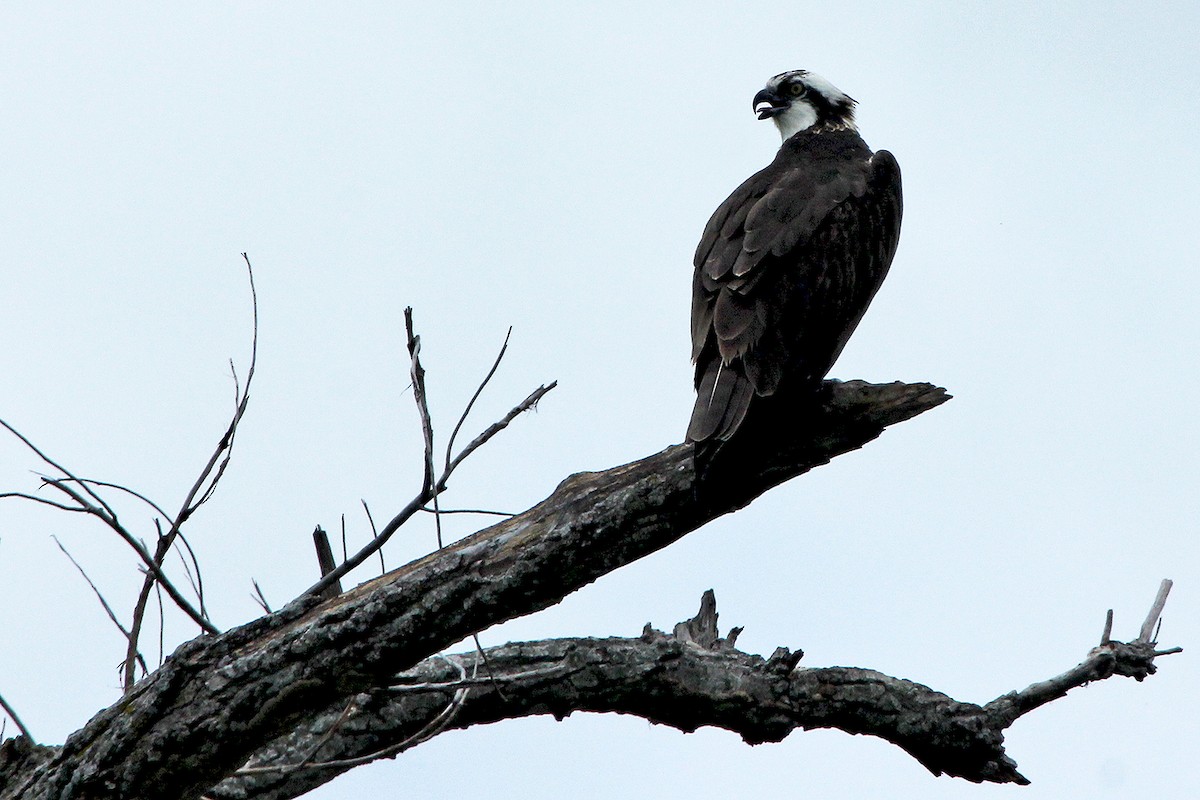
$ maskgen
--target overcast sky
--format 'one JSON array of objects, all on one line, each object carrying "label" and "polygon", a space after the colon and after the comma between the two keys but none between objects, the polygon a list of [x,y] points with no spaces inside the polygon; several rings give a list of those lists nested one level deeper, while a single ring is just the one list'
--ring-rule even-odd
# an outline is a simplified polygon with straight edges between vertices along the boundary
[{"label": "overcast sky", "polygon": [[[232,412],[231,357],[244,378],[252,329],[242,250],[254,260],[261,313],[258,375],[232,465],[218,493],[190,525],[217,625],[228,628],[255,617],[251,577],[278,606],[314,581],[311,528],[346,526],[352,545],[369,535],[360,500],[386,519],[420,484],[420,440],[403,351],[403,306],[414,305],[438,432],[443,438],[513,325],[509,355],[469,425],[474,433],[545,381],[561,386],[460,470],[446,504],[519,511],[540,500],[567,474],[619,465],[681,440],[691,406],[688,319],[692,251],[711,210],[778,148],[774,126],[754,120],[750,98],[773,73],[800,67],[818,72],[858,100],[863,138],[896,154],[904,174],[905,224],[891,275],[833,373],[834,377],[937,382],[956,399],[539,614],[481,634],[485,644],[566,635],[636,635],[647,620],[662,629],[695,613],[703,589],[715,588],[723,627],[744,624],[743,649],[803,648],[807,666],[869,666],[978,703],[1071,668],[1099,639],[1106,608],[1115,608],[1117,638],[1133,638],[1162,577],[1175,578],[1160,641],[1189,648],[1143,685],[1120,679],[1084,688],[1015,724],[1006,741],[1032,787],[983,787],[931,775],[900,750],[877,740],[819,731],[751,749],[723,730],[684,735],[637,719],[596,716],[527,720],[444,735],[396,760],[357,770],[311,795],[316,798],[462,796],[541,798],[664,797],[1114,798],[1145,787],[1180,797],[1200,792],[1196,647],[1200,640],[1197,323],[1197,4],[908,4],[673,4],[462,4],[435,11],[429,4],[5,4],[0,9],[0,136],[6,204],[0,219],[0,414],[78,474],[120,482],[177,507]],[[97,523],[8,501],[0,507],[0,690],[43,742],[58,742],[119,696],[120,637],[50,536],[56,534],[126,615],[141,581],[133,557]],[[32,490],[40,463],[10,437],[0,439],[0,490]],[[425,520],[387,548],[392,567],[436,544]],[[168,616],[167,651],[195,631]]]}]

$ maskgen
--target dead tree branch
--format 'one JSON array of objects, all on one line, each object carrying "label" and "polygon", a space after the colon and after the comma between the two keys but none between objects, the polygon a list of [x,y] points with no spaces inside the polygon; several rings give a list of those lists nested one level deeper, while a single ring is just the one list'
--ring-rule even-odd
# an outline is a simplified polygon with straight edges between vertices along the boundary
[{"label": "dead tree branch", "polygon": [[324,603],[308,593],[278,612],[217,636],[201,637],[180,647],[158,671],[139,683],[118,704],[98,714],[59,749],[21,759],[18,772],[0,771],[0,800],[114,796],[170,798],[197,798],[267,745],[335,705],[342,709],[351,696],[387,685],[397,672],[408,670],[457,641],[491,625],[545,608],[608,572],[666,546],[708,521],[742,506],[767,489],[872,441],[886,428],[946,402],[945,391],[928,385],[829,383],[817,407],[805,410],[803,427],[761,442],[760,457],[747,464],[737,481],[719,484],[696,478],[692,445],[679,445],[625,466],[568,477],[543,503]]},{"label": "dead tree branch", "polygon": [[[209,619],[204,601],[203,584],[199,564],[181,531],[182,525],[211,497],[227,468],[239,424],[246,411],[257,361],[258,321],[257,297],[252,267],[247,254],[243,253],[250,285],[253,314],[253,333],[250,365],[244,388],[239,384],[235,372],[235,408],[231,421],[174,517],[167,515],[161,506],[139,492],[116,483],[80,478],[54,460],[8,423],[0,419],[0,424],[23,443],[45,463],[60,473],[62,477],[42,476],[43,484],[66,495],[75,505],[56,502],[25,493],[3,493],[0,498],[15,497],[66,510],[87,513],[100,519],[134,550],[145,565],[145,576],[133,610],[132,623],[127,631],[117,622],[127,640],[123,687],[128,691],[136,679],[136,667],[141,660],[138,644],[145,614],[152,590],[159,586],[205,633],[216,634],[218,630]],[[147,504],[171,525],[164,534],[157,521],[158,535],[153,555],[124,525],[96,488],[110,488],[128,494]],[[164,574],[163,565],[177,539],[182,541],[191,559],[194,571],[180,554],[199,603],[197,610]],[[106,604],[106,610],[116,623],[115,616]]]},{"label": "dead tree branch", "polygon": [[[162,571],[160,566],[142,544],[120,521],[115,512],[88,484],[48,458],[25,437],[9,424],[0,419],[0,425],[15,435],[47,463],[65,474],[63,478],[42,477],[43,486],[50,487],[64,494],[74,502],[74,506],[58,503],[24,493],[0,493],[0,500],[9,497],[30,500],[64,510],[84,513],[97,517],[116,533],[140,558],[148,571],[156,577],[175,604],[191,618],[205,633],[217,633],[215,626],[186,599]],[[76,490],[73,485],[81,488]]]},{"label": "dead tree branch", "polygon": [[[257,360],[258,326],[257,296],[252,265],[246,253],[242,253],[249,281],[253,319],[250,362],[244,388],[238,383],[234,372],[235,383],[234,412],[230,422],[174,517],[162,516],[170,522],[170,528],[158,537],[154,557],[155,563],[161,568],[177,537],[181,537],[181,527],[213,494],[229,463],[238,428],[248,406],[250,388],[255,374]],[[133,684],[135,676],[131,666],[133,654],[136,650],[150,593],[159,579],[157,572],[152,570],[147,573],[135,604],[124,678],[124,687],[127,692]],[[201,616],[207,620],[199,568],[196,563],[197,590]]]},{"label": "dead tree branch", "polygon": [[[16,711],[4,697],[0,694],[0,706],[17,727],[23,737],[29,742],[34,742],[32,735]],[[0,768],[1,770],[4,762],[0,761]]]},{"label": "dead tree branch", "polygon": [[[435,479],[432,420],[428,407],[424,381],[425,371],[420,362],[420,336],[414,333],[412,310],[411,306],[405,309],[407,348],[410,355],[410,374],[424,441],[422,487],[415,497],[380,530],[376,532],[371,541],[304,592],[305,596],[320,596],[375,552],[379,551],[393,535],[417,513],[425,510],[426,503],[433,501],[435,515],[441,514],[436,505],[438,495],[446,490],[450,476],[459,465],[476,450],[505,428],[517,417],[536,406],[542,397],[557,386],[557,382],[538,387],[523,401],[512,409],[499,421],[489,426],[452,459],[447,448],[447,463],[440,476]],[[506,350],[507,338],[505,344],[492,367],[469,402],[452,434],[450,446],[475,401],[493,375]],[[442,546],[439,522],[438,535],[439,550]]]},{"label": "dead tree branch", "polygon": [[[959,702],[928,687],[869,670],[843,667],[795,669],[803,653],[780,648],[768,659],[734,650],[737,627],[724,639],[718,633],[715,597],[708,591],[695,618],[677,624],[669,636],[647,626],[640,638],[566,639],[510,644],[485,651],[495,679],[464,680],[467,670],[480,670],[482,656],[473,653],[431,658],[395,678],[391,687],[355,697],[356,712],[347,719],[343,706],[328,709],[307,726],[261,750],[245,768],[206,794],[216,800],[291,800],[365,761],[391,756],[420,742],[408,741],[410,732],[444,716],[449,697],[459,698],[460,707],[446,729],[458,729],[519,717],[550,714],[560,720],[577,711],[632,714],[688,733],[706,725],[734,731],[750,744],[779,741],[798,729],[831,728],[880,737],[905,749],[934,774],[948,774],[977,782],[1028,783],[1004,751],[1004,729],[1041,703],[1023,705],[1020,713],[1012,714],[1014,697],[1042,694],[1042,687],[1052,683],[1062,691],[1117,674],[1138,676],[1120,668],[1102,670],[1074,668],[1055,678],[984,705]],[[1153,667],[1127,650],[1114,650],[1114,665]]]},{"label": "dead tree branch", "polygon": [[[131,640],[130,632],[123,626],[105,597],[84,569],[56,536],[52,535],[51,537],[60,550],[75,567],[96,596],[107,616],[115,627],[119,630],[128,644]],[[140,652],[134,647],[135,664],[141,667],[143,674],[148,674],[149,670]]]}]

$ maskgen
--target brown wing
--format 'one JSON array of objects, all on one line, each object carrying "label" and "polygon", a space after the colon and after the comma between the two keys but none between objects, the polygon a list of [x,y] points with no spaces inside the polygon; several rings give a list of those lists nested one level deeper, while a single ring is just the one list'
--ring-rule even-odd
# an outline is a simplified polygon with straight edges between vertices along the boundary
[{"label": "brown wing", "polygon": [[693,289],[692,335],[698,397],[687,437],[692,441],[730,437],[740,424],[754,396],[773,394],[782,381],[810,383],[820,380],[834,362],[882,281],[896,248],[901,214],[900,176],[895,160],[885,150],[873,156],[857,136],[830,140],[833,152],[798,151],[785,145],[775,163],[746,181],[714,212],[697,248]]}]

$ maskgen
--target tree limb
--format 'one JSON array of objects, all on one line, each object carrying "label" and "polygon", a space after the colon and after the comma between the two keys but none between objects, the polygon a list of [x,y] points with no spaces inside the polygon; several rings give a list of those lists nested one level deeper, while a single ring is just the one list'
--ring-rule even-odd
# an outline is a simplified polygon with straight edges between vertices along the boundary
[{"label": "tree limb", "polygon": [[[744,463],[735,481],[696,475],[692,445],[677,445],[639,461],[598,473],[584,473],[567,478],[545,502],[326,602],[305,595],[278,612],[219,635],[198,638],[180,647],[159,670],[136,685],[118,704],[102,712],[51,754],[21,758],[19,771],[0,770],[0,799],[114,797],[195,798],[246,762],[255,752],[338,703],[380,685],[462,638],[491,625],[545,608],[608,572],[660,549],[713,518],[741,507],[771,487],[873,440],[889,425],[908,419],[946,401],[945,391],[929,385],[829,383],[819,404],[803,411],[804,425],[760,442],[759,458]],[[712,476],[730,477],[714,464]]]},{"label": "tree limb", "polygon": [[670,636],[647,626],[640,638],[562,639],[510,644],[485,651],[496,678],[462,679],[481,670],[481,656],[473,652],[429,659],[395,678],[390,688],[356,696],[353,715],[347,716],[344,706],[333,706],[304,727],[259,752],[247,766],[205,795],[213,800],[291,800],[323,784],[356,765],[403,751],[430,737],[413,741],[412,730],[427,728],[454,708],[443,729],[458,729],[526,716],[551,714],[560,720],[576,711],[611,712],[634,715],[688,732],[707,725],[734,731],[750,744],[780,741],[796,729],[830,728],[880,737],[905,749],[935,774],[948,774],[977,782],[1028,783],[1005,752],[1003,731],[1022,715],[1042,704],[1050,685],[1055,699],[1070,689],[1117,674],[1139,678],[1136,669],[1153,671],[1152,654],[1138,653],[1133,644],[1111,643],[1103,655],[1093,651],[1079,667],[983,706],[956,701],[923,685],[869,670],[843,667],[795,669],[803,653],[780,648],[768,659],[734,650],[735,628],[726,639],[718,634],[715,598],[709,590],[696,617],[678,624]]}]

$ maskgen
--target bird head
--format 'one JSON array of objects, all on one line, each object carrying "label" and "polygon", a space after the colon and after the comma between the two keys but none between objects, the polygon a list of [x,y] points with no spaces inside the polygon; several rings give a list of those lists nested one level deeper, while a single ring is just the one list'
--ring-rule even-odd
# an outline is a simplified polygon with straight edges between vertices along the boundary
[{"label": "bird head", "polygon": [[769,80],[765,88],[754,95],[753,108],[759,119],[772,119],[785,141],[798,132],[810,129],[855,129],[854,116],[855,101],[819,75],[803,70],[793,70],[775,76]]}]

